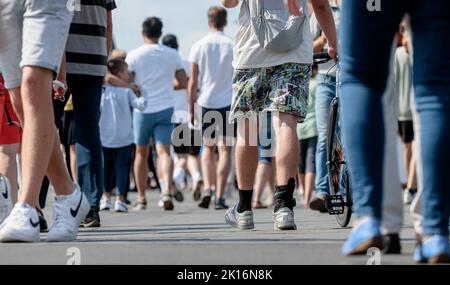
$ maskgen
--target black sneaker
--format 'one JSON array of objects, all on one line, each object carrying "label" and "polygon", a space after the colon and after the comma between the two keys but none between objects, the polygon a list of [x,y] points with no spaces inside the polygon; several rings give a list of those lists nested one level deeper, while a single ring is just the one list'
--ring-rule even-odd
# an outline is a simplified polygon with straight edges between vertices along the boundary
[{"label": "black sneaker", "polygon": [[401,246],[400,239],[398,234],[389,234],[385,236],[384,237],[384,248],[383,252],[386,254],[401,254]]},{"label": "black sneaker", "polygon": [[216,201],[215,205],[215,209],[218,210],[228,209],[229,207],[229,206],[225,204],[225,200],[224,198],[220,198]]},{"label": "black sneaker", "polygon": [[81,222],[80,227],[89,228],[100,227],[101,225],[100,223],[100,219],[98,211],[94,209],[91,209],[85,219]]},{"label": "black sneaker", "polygon": [[182,192],[180,190],[176,190],[175,194],[173,195],[174,199],[178,202],[183,202],[184,200],[184,196]]},{"label": "black sneaker", "polygon": [[319,211],[321,213],[328,213],[328,211],[326,205],[326,198],[328,198],[324,195],[314,195],[314,196],[309,203],[310,210],[311,209],[315,211]]},{"label": "black sneaker", "polygon": [[200,208],[208,209],[211,201],[211,197],[209,194],[208,196],[204,196],[202,200],[198,205]]}]

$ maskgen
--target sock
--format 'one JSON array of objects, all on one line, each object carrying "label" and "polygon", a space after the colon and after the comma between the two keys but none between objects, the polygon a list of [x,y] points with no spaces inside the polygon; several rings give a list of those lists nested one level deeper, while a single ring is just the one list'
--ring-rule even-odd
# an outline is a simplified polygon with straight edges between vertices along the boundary
[{"label": "sock", "polygon": [[173,175],[173,180],[178,184],[182,184],[184,181],[186,174],[185,170],[183,168],[177,167],[174,172]]},{"label": "sock", "polygon": [[287,185],[279,186],[275,186],[274,200],[275,198],[274,212],[276,212],[280,209],[282,208],[287,207],[292,210],[295,205],[295,200],[293,196],[293,195],[295,188],[295,180],[294,178],[290,178]]},{"label": "sock", "polygon": [[237,208],[238,213],[242,213],[246,211],[251,211],[251,204],[253,192],[253,190],[239,190],[239,199],[238,210]]}]

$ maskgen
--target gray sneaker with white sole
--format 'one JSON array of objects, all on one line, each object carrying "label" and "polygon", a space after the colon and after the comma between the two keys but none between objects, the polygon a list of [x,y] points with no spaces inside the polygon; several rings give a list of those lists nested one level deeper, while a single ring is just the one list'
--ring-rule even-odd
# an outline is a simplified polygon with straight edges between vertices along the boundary
[{"label": "gray sneaker with white sole", "polygon": [[254,227],[253,212],[251,211],[245,211],[242,213],[238,213],[237,208],[238,210],[238,203],[231,208],[228,209],[226,213],[225,218],[226,223],[232,226],[232,227],[244,230],[249,229],[253,229]]}]

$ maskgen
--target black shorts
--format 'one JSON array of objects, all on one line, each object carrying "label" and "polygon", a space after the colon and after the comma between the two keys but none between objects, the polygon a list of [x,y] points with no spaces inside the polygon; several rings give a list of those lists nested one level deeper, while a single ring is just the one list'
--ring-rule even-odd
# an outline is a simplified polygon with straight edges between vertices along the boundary
[{"label": "black shorts", "polygon": [[316,154],[316,150],[318,138],[316,135],[316,137],[308,138],[309,139],[300,140],[300,152],[299,169],[299,173],[303,174],[310,173],[316,173],[316,165],[315,160]]},{"label": "black shorts", "polygon": [[414,131],[413,121],[399,121],[398,124],[398,131],[403,143],[411,143],[414,139],[415,136]]},{"label": "black shorts", "polygon": [[229,119],[230,105],[228,107],[217,109],[202,108],[202,133],[203,137],[206,136],[215,139],[218,133],[219,137],[235,137],[236,133],[236,125],[233,123],[229,123]]},{"label": "black shorts", "polygon": [[[175,128],[172,134],[172,143],[176,154],[187,154],[197,156],[200,154],[202,142],[201,131],[197,130],[191,129],[187,123],[182,124],[175,124]],[[188,137],[185,137],[187,133]]]}]

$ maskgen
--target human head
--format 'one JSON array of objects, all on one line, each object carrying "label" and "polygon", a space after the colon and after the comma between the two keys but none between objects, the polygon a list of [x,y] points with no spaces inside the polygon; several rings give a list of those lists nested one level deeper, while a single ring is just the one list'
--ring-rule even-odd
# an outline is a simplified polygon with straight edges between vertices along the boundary
[{"label": "human head", "polygon": [[118,59],[125,60],[127,55],[125,51],[121,49],[116,49],[111,52],[110,60],[111,59]]},{"label": "human head", "polygon": [[179,46],[178,41],[176,36],[172,34],[166,34],[162,39],[162,44],[164,44],[164,45],[174,49],[177,50],[178,50]]},{"label": "human head", "polygon": [[107,66],[109,72],[114,75],[118,77],[126,82],[130,82],[131,81],[131,77],[130,73],[128,69],[128,65],[124,60],[120,59],[112,59],[108,61]]},{"label": "human head", "polygon": [[142,33],[144,37],[145,38],[150,39],[154,39],[159,40],[162,34],[163,23],[162,22],[159,18],[155,17],[150,17],[145,20],[143,24],[143,28]]},{"label": "human head", "polygon": [[227,24],[227,12],[224,8],[217,6],[213,6],[209,8],[208,13],[208,23],[209,27],[218,30],[222,31]]}]

